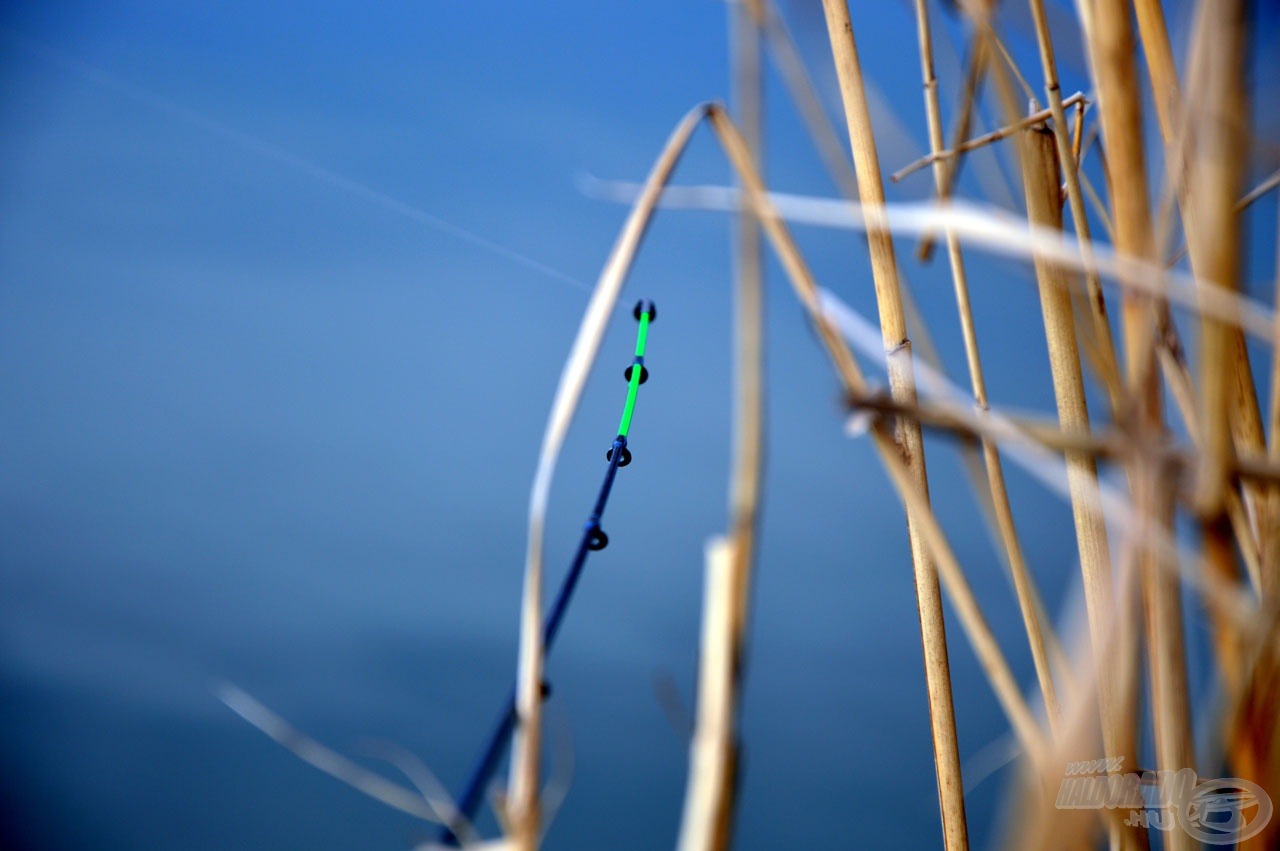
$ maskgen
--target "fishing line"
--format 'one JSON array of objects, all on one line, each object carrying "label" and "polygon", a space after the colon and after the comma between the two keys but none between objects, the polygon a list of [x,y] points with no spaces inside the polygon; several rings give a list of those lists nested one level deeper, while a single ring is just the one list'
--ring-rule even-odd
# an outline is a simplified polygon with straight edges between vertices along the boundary
[{"label": "fishing line", "polygon": [[[603,550],[610,540],[601,527],[602,518],[619,468],[630,465],[633,457],[628,447],[628,437],[640,385],[648,380],[648,371],[644,364],[649,326],[656,318],[656,308],[652,301],[641,300],[634,306],[633,315],[638,323],[634,360],[623,372],[629,388],[616,435],[605,455],[608,464],[602,485],[586,522],[573,560],[545,620],[543,634],[544,654],[549,654],[590,552]],[[515,686],[509,693],[498,721],[478,759],[458,800],[454,817],[440,832],[439,842],[451,848],[459,845],[459,834],[472,822],[487,786],[509,742],[517,721]],[[543,683],[543,698],[549,694],[549,688]]]}]

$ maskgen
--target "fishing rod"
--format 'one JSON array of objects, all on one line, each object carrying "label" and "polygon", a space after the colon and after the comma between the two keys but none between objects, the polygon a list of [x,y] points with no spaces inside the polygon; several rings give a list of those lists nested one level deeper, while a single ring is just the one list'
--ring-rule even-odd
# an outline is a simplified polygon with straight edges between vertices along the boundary
[{"label": "fishing rod", "polygon": [[[610,541],[600,525],[618,468],[631,464],[632,455],[628,447],[628,435],[640,385],[646,382],[649,374],[643,363],[649,327],[656,318],[656,308],[652,301],[642,300],[636,303],[632,313],[638,324],[634,361],[624,371],[628,391],[616,436],[605,457],[608,464],[604,479],[591,512],[583,528],[582,536],[573,560],[544,623],[543,637],[544,653],[549,654],[590,552],[604,549]],[[458,833],[472,822],[487,786],[508,744],[517,722],[516,691],[514,685],[507,698],[501,715],[472,771],[451,819],[442,828],[438,841],[449,848],[460,845]],[[544,681],[542,689],[544,699],[550,691]]]}]

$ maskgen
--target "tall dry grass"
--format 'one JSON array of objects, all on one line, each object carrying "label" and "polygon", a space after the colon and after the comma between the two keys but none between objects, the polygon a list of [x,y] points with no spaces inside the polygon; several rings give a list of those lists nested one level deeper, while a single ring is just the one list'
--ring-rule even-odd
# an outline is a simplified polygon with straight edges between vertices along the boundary
[{"label": "tall dry grass", "polygon": [[[985,246],[975,233],[1007,222],[939,213],[940,228],[906,226],[888,209],[852,12],[845,0],[822,0],[833,64],[851,145],[841,156],[803,60],[768,0],[749,0],[733,10],[735,116],[718,105],[702,106],[681,123],[635,201],[625,234],[603,275],[559,393],[543,462],[551,463],[607,315],[674,164],[696,121],[706,119],[738,178],[735,435],[729,530],[708,547],[697,711],[680,848],[723,849],[732,844],[740,699],[759,499],[763,380],[760,235],[777,256],[852,405],[872,416],[869,435],[904,506],[919,611],[944,847],[969,847],[942,595],[946,593],[1017,738],[1022,756],[1007,835],[1014,846],[1146,848],[1148,831],[1124,824],[1118,811],[1067,811],[1054,806],[1066,763],[1113,756],[1113,774],[1147,767],[1243,777],[1280,796],[1280,490],[1279,379],[1270,388],[1272,434],[1263,430],[1258,388],[1243,340],[1246,328],[1274,343],[1271,314],[1242,299],[1243,215],[1276,181],[1247,186],[1253,141],[1244,64],[1250,47],[1244,0],[1201,0],[1182,78],[1173,57],[1163,10],[1157,0],[1080,0],[1076,10],[1089,61],[1090,91],[1062,95],[1054,41],[1042,0],[1029,1],[1046,109],[1024,107],[1036,74],[1022,72],[1002,42],[999,4],[963,2],[970,60],[948,147],[934,59],[931,3],[914,0],[929,155],[899,168],[894,180],[929,166],[939,204],[955,197],[960,161],[978,147],[1002,144],[1022,184],[1026,227],[1018,251],[1033,260],[1057,410],[1056,425],[992,417],[964,255]],[[768,191],[761,169],[761,51],[773,59],[818,148],[867,235],[889,394],[872,392],[784,220],[793,210]],[[948,432],[980,445],[983,475],[970,479],[979,501],[991,507],[1030,646],[1040,711],[1025,696],[928,499],[925,430]],[[1002,454],[1026,443],[1059,459],[1072,507],[1088,627],[1071,659],[1031,577],[1002,468]],[[952,279],[973,407],[918,397],[895,231],[922,235],[921,258],[940,237]],[[536,845],[537,684],[541,499],[548,471],[541,467],[535,492],[522,648],[522,722],[508,804],[515,846]],[[1193,714],[1184,644],[1186,619],[1204,611],[1213,632],[1219,694],[1209,719]],[[991,97],[1005,122],[997,130],[968,139],[973,112],[984,97]],[[1105,192],[1098,189],[1082,167],[1086,121],[1094,128]],[[1195,346],[1186,346],[1172,317],[1171,299],[1199,314]],[[1189,275],[1161,247],[1179,221],[1187,247]],[[1190,553],[1177,539],[1180,518],[1199,525],[1201,550]],[[1103,493],[1097,469],[1102,462],[1123,471],[1123,485]],[[1177,830],[1161,835],[1168,847],[1195,847],[1192,835]],[[1278,823],[1245,843],[1253,849],[1275,844]],[[1109,534],[1107,508],[1120,505],[1123,522]],[[1095,413],[1087,403],[1091,383],[1107,404]],[[1152,158],[1164,163],[1163,182],[1148,180]],[[1119,302],[1109,302],[1104,284],[1121,284]],[[1172,398],[1179,422],[1167,422],[1165,396]],[[1163,147],[1146,150],[1153,122]],[[1161,214],[1151,207],[1155,198],[1173,199]],[[1140,745],[1147,730],[1155,742],[1150,754]]]},{"label": "tall dry grass", "polygon": [[[1057,64],[1058,46],[1042,0],[1026,0],[1039,73],[1020,68],[1003,40],[1004,8],[1022,1],[913,2],[929,153],[914,163],[890,162],[878,147],[866,87],[879,70],[861,66],[856,21],[880,5],[822,0],[829,54],[805,58],[770,0],[743,0],[731,5],[733,112],[718,104],[699,104],[677,124],[643,185],[630,192],[631,211],[596,285],[556,391],[532,489],[521,621],[516,735],[506,793],[500,797],[501,847],[534,849],[546,830],[542,800],[542,553],[548,494],[560,451],[608,323],[650,223],[664,201],[723,209],[736,215],[734,438],[726,528],[707,545],[696,715],[678,846],[684,851],[731,847],[738,780],[739,715],[750,625],[764,445],[763,247],[775,254],[850,405],[870,418],[867,434],[903,507],[919,616],[943,846],[952,851],[970,846],[947,635],[952,626],[968,641],[1018,743],[1018,767],[1008,787],[1007,843],[1016,848],[1150,847],[1154,831],[1124,823],[1125,809],[1062,809],[1055,798],[1068,763],[1111,757],[1112,775],[1148,768],[1250,780],[1280,801],[1280,356],[1278,315],[1245,296],[1245,218],[1280,182],[1249,167],[1269,152],[1255,137],[1246,61],[1259,46],[1246,0],[1198,0],[1188,56],[1177,64],[1159,0],[1076,0],[1076,19],[1088,59],[1088,87],[1064,97]],[[1044,339],[1056,412],[1036,419],[993,410],[980,350],[981,336],[971,297],[969,255],[994,249],[1026,260],[1038,291]],[[1015,592],[1033,665],[1033,693],[1025,693],[930,502],[925,453],[929,433],[943,433],[977,449],[969,482],[976,502],[988,507]],[[1037,554],[1021,536],[1003,470],[1006,459],[1027,466],[1070,500],[1087,625],[1073,646],[1044,603],[1027,563]],[[968,373],[968,391],[921,393],[916,376],[937,371],[913,356],[912,325],[924,334],[901,274],[912,262],[930,262],[937,240],[944,244],[965,358],[948,370]],[[815,278],[787,224],[790,219],[861,229],[868,243],[880,338],[868,344]],[[843,201],[799,199],[770,192],[761,166],[767,145],[761,88],[765,62],[773,61]],[[1021,185],[1021,218],[964,203],[959,175],[967,155],[997,145]],[[739,192],[665,190],[695,129],[707,124],[737,177]],[[933,52],[940,15],[961,16],[968,60],[956,103],[944,105]],[[323,753],[316,763],[408,811],[433,814],[450,809],[434,786],[427,806]],[[1211,631],[1215,699],[1192,701],[1184,636],[1189,629]],[[887,204],[882,162],[898,181],[928,167],[937,207]],[[849,147],[846,153],[805,64],[834,69]],[[1267,430],[1245,334],[1270,347]],[[889,374],[888,394],[873,390],[850,345],[873,348]],[[1263,850],[1280,842],[1280,817],[1240,847]],[[1164,848],[1196,848],[1194,836],[1178,829],[1159,833]],[[1002,117],[1000,128],[971,135],[983,103]],[[904,264],[899,240],[921,237],[915,256]],[[1186,546],[1178,530],[1190,522],[1198,531],[1198,548]],[[1103,464],[1123,474],[1112,483],[1098,475]],[[1173,308],[1189,311],[1195,321],[1178,325]],[[1170,249],[1180,230],[1186,256]]]}]

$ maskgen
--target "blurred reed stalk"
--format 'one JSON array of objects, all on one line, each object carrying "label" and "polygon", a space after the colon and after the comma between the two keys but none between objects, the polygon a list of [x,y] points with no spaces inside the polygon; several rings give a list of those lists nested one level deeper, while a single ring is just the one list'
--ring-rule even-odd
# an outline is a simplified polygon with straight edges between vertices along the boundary
[{"label": "blurred reed stalk", "polygon": [[[719,851],[729,846],[733,831],[739,765],[737,715],[745,669],[753,567],[763,468],[764,412],[763,404],[764,308],[761,231],[754,209],[745,202],[739,210],[736,233],[737,253],[734,310],[734,383],[733,450],[728,504],[729,530],[727,538],[708,545],[698,708],[690,759],[690,777],[703,779],[689,784],[678,847],[684,851]],[[762,52],[760,23],[765,18],[764,0],[746,0],[729,6],[734,95],[746,157],[757,171],[762,170]]]},{"label": "blurred reed stalk", "polygon": [[675,128],[647,178],[642,194],[632,209],[598,279],[559,382],[544,435],[530,497],[529,528],[521,614],[516,706],[518,722],[513,740],[509,784],[501,812],[515,848],[524,851],[538,846],[542,835],[540,799],[543,666],[546,652],[542,642],[543,554],[547,508],[553,475],[563,444],[626,277],[653,216],[661,194],[689,140],[709,108],[701,104],[689,112]]},{"label": "blurred reed stalk", "polygon": [[[1159,0],[1077,0],[1077,19],[1087,51],[1095,127],[1087,134],[1084,95],[1062,96],[1053,34],[1043,0],[1028,0],[1047,108],[1036,106],[1029,81],[999,37],[1001,4],[972,0],[959,4],[969,31],[968,60],[946,145],[928,0],[913,0],[930,153],[895,176],[929,165],[938,202],[954,198],[965,153],[995,142],[1015,158],[1025,200],[1026,252],[1033,260],[1058,418],[992,415],[965,259],[966,241],[999,222],[931,224],[945,243],[974,407],[917,398],[908,315],[853,26],[845,0],[822,0],[850,146],[845,158],[784,22],[767,0],[744,0],[731,10],[736,121],[718,104],[699,106],[673,132],[636,201],[596,288],[557,393],[533,490],[521,634],[520,727],[503,815],[518,848],[538,841],[539,627],[542,529],[551,472],[609,315],[671,173],[695,126],[706,118],[741,187],[736,234],[734,443],[727,534],[708,543],[695,725],[679,844],[683,851],[717,851],[731,845],[738,772],[738,726],[764,447],[762,238],[768,242],[811,322],[849,405],[871,415],[869,436],[908,519],[944,845],[951,851],[969,847],[942,599],[944,591],[1017,740],[1023,760],[1008,793],[1020,814],[1008,824],[1011,847],[1082,848],[1106,834],[1112,848],[1148,848],[1147,830],[1122,824],[1121,813],[1059,809],[1054,800],[1067,761],[1121,757],[1121,770],[1194,768],[1206,777],[1226,769],[1280,797],[1280,358],[1274,355],[1268,447],[1242,328],[1273,344],[1280,331],[1259,325],[1263,312],[1242,299],[1243,214],[1279,180],[1245,191],[1252,146],[1244,64],[1249,48],[1246,0],[1200,0],[1188,63],[1189,87],[1179,81]],[[824,305],[817,283],[762,177],[761,42],[771,53],[834,181],[866,223],[880,332],[890,378],[889,394],[873,391]],[[990,502],[1022,618],[1044,716],[1033,712],[929,501],[922,428],[935,429],[981,447],[983,475],[971,480],[976,497]],[[1002,469],[1004,447],[1029,442],[1059,454],[1068,482],[1088,622],[1070,663],[1036,589]],[[1183,634],[1203,608],[1213,626],[1215,671],[1221,690],[1212,726],[1192,716]],[[1151,207],[1139,57],[1145,57],[1163,149],[1167,211],[1159,223]],[[1190,299],[1186,275],[1161,266],[1157,239],[1177,207],[1196,288]],[[1170,306],[1171,299],[1198,315],[1196,369],[1189,365]],[[970,139],[985,81],[991,81],[1004,125]],[[1119,357],[1102,285],[1106,278],[1122,284]],[[1198,520],[1202,551],[1188,556],[1174,526],[1178,514]],[[1104,200],[1082,167],[1095,131],[1099,141],[1090,168],[1106,177]],[[1164,420],[1166,388],[1186,429],[1186,442]],[[1105,462],[1125,472],[1123,484],[1101,483],[1098,467]],[[1164,848],[1195,847],[1188,833],[1163,833]],[[1106,404],[1091,417],[1087,397],[1091,375]],[[1273,847],[1274,826],[1242,847]],[[922,229],[920,259],[927,259],[934,234]],[[1148,730],[1156,745],[1149,755],[1140,747]],[[1099,223],[1109,243],[1092,235]],[[1183,611],[1184,592],[1197,604]]]},{"label": "blurred reed stalk", "polygon": [[[850,146],[847,159],[784,23],[767,0],[742,0],[731,9],[736,123],[720,104],[698,104],[673,129],[634,202],[593,291],[557,386],[531,490],[521,613],[516,727],[507,791],[496,803],[503,838],[479,847],[528,850],[539,846],[557,801],[542,785],[542,583],[546,512],[557,461],[621,291],[680,157],[700,123],[707,122],[741,187],[737,200],[733,439],[727,533],[707,543],[695,720],[679,846],[684,851],[720,851],[731,844],[738,789],[739,725],[765,446],[762,246],[767,241],[812,325],[848,407],[871,417],[867,434],[907,517],[944,846],[954,851],[969,845],[942,599],[943,592],[1013,733],[1021,759],[1010,791],[1009,847],[1080,850],[1106,835],[1112,848],[1141,849],[1151,845],[1147,828],[1122,823],[1122,810],[1063,809],[1054,798],[1068,762],[1114,756],[1126,773],[1150,767],[1251,780],[1280,803],[1280,314],[1245,298],[1245,217],[1251,205],[1280,185],[1279,171],[1246,190],[1255,145],[1246,71],[1251,44],[1248,0],[1198,0],[1185,84],[1179,77],[1159,0],[1076,0],[1077,20],[1087,50],[1092,90],[1107,198],[1101,199],[1085,171],[1084,94],[1062,98],[1053,38],[1043,0],[1028,0],[1048,107],[1040,111],[1025,75],[998,35],[1002,4],[981,0],[947,4],[965,15],[969,60],[946,147],[928,0],[913,0],[930,152],[896,177],[930,165],[938,209],[888,210],[866,89],[846,0],[822,0]],[[889,376],[887,395],[869,385],[782,214],[823,200],[770,195],[763,174],[762,44],[769,44],[787,87],[848,205],[839,209],[866,226],[881,337]],[[964,250],[1012,241],[1034,265],[1057,420],[991,409]],[[983,474],[969,478],[976,498],[992,507],[1001,553],[1008,564],[1045,714],[1034,712],[930,501],[923,446],[924,427],[980,445]],[[1087,623],[1069,661],[1036,589],[1000,460],[1028,447],[1062,461],[1075,529]],[[894,229],[922,237],[918,259],[926,260],[938,230],[944,240],[974,404],[918,397],[909,327],[918,327],[894,250]],[[454,805],[428,770],[403,753],[383,754],[410,778],[417,790],[393,783],[305,736],[244,693],[228,685],[219,696],[247,720],[313,765],[391,807],[427,821],[453,822]],[[960,204],[955,194],[965,153],[1000,141],[1017,158],[1026,218]],[[1215,700],[1195,718],[1189,694],[1184,632],[1203,611],[1212,628]],[[1149,74],[1164,163],[1164,212],[1152,215],[1138,35]],[[1272,347],[1268,445],[1244,331]],[[971,139],[986,80],[991,80],[1005,124]],[[1177,211],[1193,276],[1159,257]],[[1196,369],[1190,367],[1170,305],[1175,302],[1199,323]],[[1101,284],[1120,284],[1123,375]],[[1239,846],[1250,851],[1277,847],[1279,817]],[[1198,525],[1201,551],[1190,554],[1177,535],[1180,514]],[[1107,404],[1090,418],[1086,362]],[[1165,849],[1194,848],[1191,835],[1178,828],[1162,834]],[[1185,427],[1185,440],[1163,417],[1166,388]],[[1092,237],[1086,200],[1111,242]],[[1102,463],[1124,471],[1122,484],[1099,478]],[[1147,731],[1155,741],[1152,754],[1140,748]],[[1148,713],[1139,712],[1144,672]],[[1280,305],[1279,253],[1274,296]],[[1078,107],[1070,134],[1067,107]]]},{"label": "blurred reed stalk", "polygon": [[[1042,697],[1045,702],[1051,727],[1059,720],[1060,709],[1053,677],[1054,659],[1062,672],[1068,669],[1062,651],[1045,614],[1038,590],[1028,568],[1016,529],[1010,500],[995,439],[984,438],[981,442],[988,483],[1002,541],[1026,629]],[[928,129],[936,191],[941,199],[947,191],[947,168],[940,154],[943,148],[942,123],[937,81],[933,60],[932,33],[926,0],[916,0],[915,6]],[[980,410],[990,410],[970,301],[967,275],[959,238],[952,230],[946,230],[946,242],[968,368],[975,403]]]}]

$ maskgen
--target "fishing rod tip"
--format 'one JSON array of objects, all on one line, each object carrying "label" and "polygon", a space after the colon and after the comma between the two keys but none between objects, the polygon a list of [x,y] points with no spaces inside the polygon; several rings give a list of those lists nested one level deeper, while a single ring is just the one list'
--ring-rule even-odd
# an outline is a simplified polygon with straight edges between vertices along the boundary
[{"label": "fishing rod tip", "polygon": [[640,321],[642,314],[648,312],[650,322],[656,321],[656,305],[650,300],[641,299],[636,304],[633,310],[633,316],[636,321]]}]

